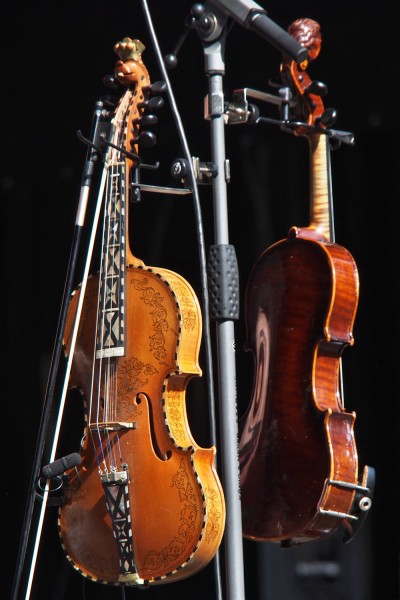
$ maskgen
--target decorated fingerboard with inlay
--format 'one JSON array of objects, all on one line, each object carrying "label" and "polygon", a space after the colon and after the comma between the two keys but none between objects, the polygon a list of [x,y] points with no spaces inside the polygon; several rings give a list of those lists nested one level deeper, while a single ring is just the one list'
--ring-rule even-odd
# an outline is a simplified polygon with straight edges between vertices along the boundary
[{"label": "decorated fingerboard with inlay", "polygon": [[104,225],[104,236],[100,283],[99,310],[99,321],[96,358],[118,356],[124,355],[125,349],[124,322],[125,287],[125,247],[126,225],[125,196],[125,167],[123,163],[109,165],[108,187],[106,191],[106,201]]}]

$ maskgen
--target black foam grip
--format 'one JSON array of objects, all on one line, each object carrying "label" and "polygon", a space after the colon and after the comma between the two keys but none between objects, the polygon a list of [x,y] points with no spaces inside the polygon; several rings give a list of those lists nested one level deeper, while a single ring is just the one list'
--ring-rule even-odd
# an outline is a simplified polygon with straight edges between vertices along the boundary
[{"label": "black foam grip", "polygon": [[296,40],[286,31],[269,18],[266,14],[258,12],[252,12],[246,20],[245,26],[254,31],[266,39],[273,45],[283,53],[289,56],[299,64],[308,58],[308,50]]},{"label": "black foam grip", "polygon": [[60,475],[66,471],[80,464],[81,460],[80,454],[76,453],[72,453],[53,462],[47,465],[42,468],[42,475],[49,479]]},{"label": "black foam grip", "polygon": [[239,320],[239,282],[237,261],[234,246],[227,244],[211,245],[209,252],[208,270],[210,299],[210,317],[214,320],[219,320],[224,319],[235,320]]}]

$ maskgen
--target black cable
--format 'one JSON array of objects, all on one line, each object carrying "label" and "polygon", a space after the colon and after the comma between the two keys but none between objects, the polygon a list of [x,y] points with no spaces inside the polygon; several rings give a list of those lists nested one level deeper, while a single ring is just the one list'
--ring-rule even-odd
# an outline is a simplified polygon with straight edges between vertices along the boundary
[{"label": "black cable", "polygon": [[[167,87],[167,92],[176,126],[186,160],[189,167],[189,178],[191,182],[194,208],[196,218],[199,254],[203,312],[203,336],[205,347],[207,382],[209,405],[210,433],[212,445],[217,446],[214,385],[212,350],[210,327],[208,284],[206,255],[204,237],[202,216],[197,184],[188,144],[169,78],[160,49],[150,13],[146,0],[141,0],[143,10],[161,73]],[[217,599],[222,600],[221,581],[218,550],[214,558],[217,593]]]},{"label": "black cable", "polygon": [[164,63],[148,9],[146,0],[141,0],[143,5],[143,9],[148,22],[150,33],[161,71],[167,87],[167,92],[171,105],[173,115],[181,142],[183,151],[189,168],[189,177],[191,182],[195,213],[196,218],[201,279],[201,283],[203,298],[203,320],[205,324],[204,331],[204,338],[205,342],[207,369],[209,376],[207,380],[208,386],[209,398],[211,402],[210,410],[211,432],[211,443],[216,446],[216,433],[214,393],[213,384],[213,367],[211,345],[208,288],[206,256],[202,217],[197,184],[191,157],[185,133]]}]

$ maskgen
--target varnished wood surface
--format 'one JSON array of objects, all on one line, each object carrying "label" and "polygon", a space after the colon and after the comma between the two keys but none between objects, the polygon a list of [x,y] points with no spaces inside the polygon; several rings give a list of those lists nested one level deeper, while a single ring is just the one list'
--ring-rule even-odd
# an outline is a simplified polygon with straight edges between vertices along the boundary
[{"label": "varnished wood surface", "polygon": [[319,508],[346,513],[350,510],[355,492],[325,485],[328,479],[342,480],[357,484],[358,461],[353,432],[355,415],[345,412],[341,405],[338,384],[339,359],[343,349],[353,341],[351,332],[358,298],[358,276],[354,261],[348,252],[339,246],[301,238],[296,229],[289,237],[266,250],[257,262],[249,279],[245,303],[248,338],[247,348],[254,355],[255,383],[248,412],[242,422],[240,445],[242,508],[244,536],[251,538],[293,543],[315,539],[328,534],[340,524],[341,519],[321,514]]},{"label": "varnished wood surface", "polygon": [[[147,583],[154,584],[185,578],[202,568],[211,560],[219,546],[224,529],[225,511],[223,494],[214,466],[215,448],[199,448],[192,438],[188,426],[185,405],[185,390],[189,377],[201,375],[197,359],[201,327],[201,318],[196,297],[190,287],[179,275],[163,270],[160,274],[151,269],[130,267],[127,271],[127,302],[126,315],[129,334],[126,357],[111,359],[111,367],[114,371],[116,397],[110,400],[116,409],[111,418],[104,415],[96,399],[104,397],[104,391],[93,390],[94,405],[88,405],[91,394],[87,370],[91,368],[93,351],[98,280],[95,276],[89,280],[71,378],[71,386],[81,388],[87,407],[87,418],[96,435],[96,412],[100,410],[100,422],[131,423],[132,427],[113,432],[110,436],[128,465],[134,556],[139,577]],[[91,432],[87,429],[82,448],[83,461],[76,475],[72,470],[59,521],[61,539],[67,555],[75,568],[91,579],[105,583],[117,584],[120,580],[117,550],[98,472],[97,459],[101,461],[100,449],[92,441]],[[66,342],[67,346],[73,320],[73,310],[78,298],[78,292],[73,299]],[[94,382],[98,377],[99,364],[96,360]],[[101,450],[107,454],[109,446],[104,443]],[[170,273],[171,285],[164,276]]]}]

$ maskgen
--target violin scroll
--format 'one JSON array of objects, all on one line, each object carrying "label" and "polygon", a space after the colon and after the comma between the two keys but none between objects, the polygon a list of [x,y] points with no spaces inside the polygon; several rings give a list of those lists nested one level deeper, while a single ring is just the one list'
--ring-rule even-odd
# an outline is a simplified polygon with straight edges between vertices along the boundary
[{"label": "violin scroll", "polygon": [[[283,84],[288,86],[297,101],[292,116],[300,123],[292,129],[296,135],[304,135],[315,127],[322,129],[333,124],[336,117],[336,112],[333,116],[331,109],[325,109],[322,99],[328,92],[327,86],[320,81],[312,80],[307,72],[308,65],[320,55],[322,40],[320,26],[318,22],[308,18],[295,20],[289,27],[288,31],[297,41],[308,49],[308,59],[299,64],[294,61],[284,60],[281,65],[281,80]],[[303,122],[307,127],[302,126]]]}]

